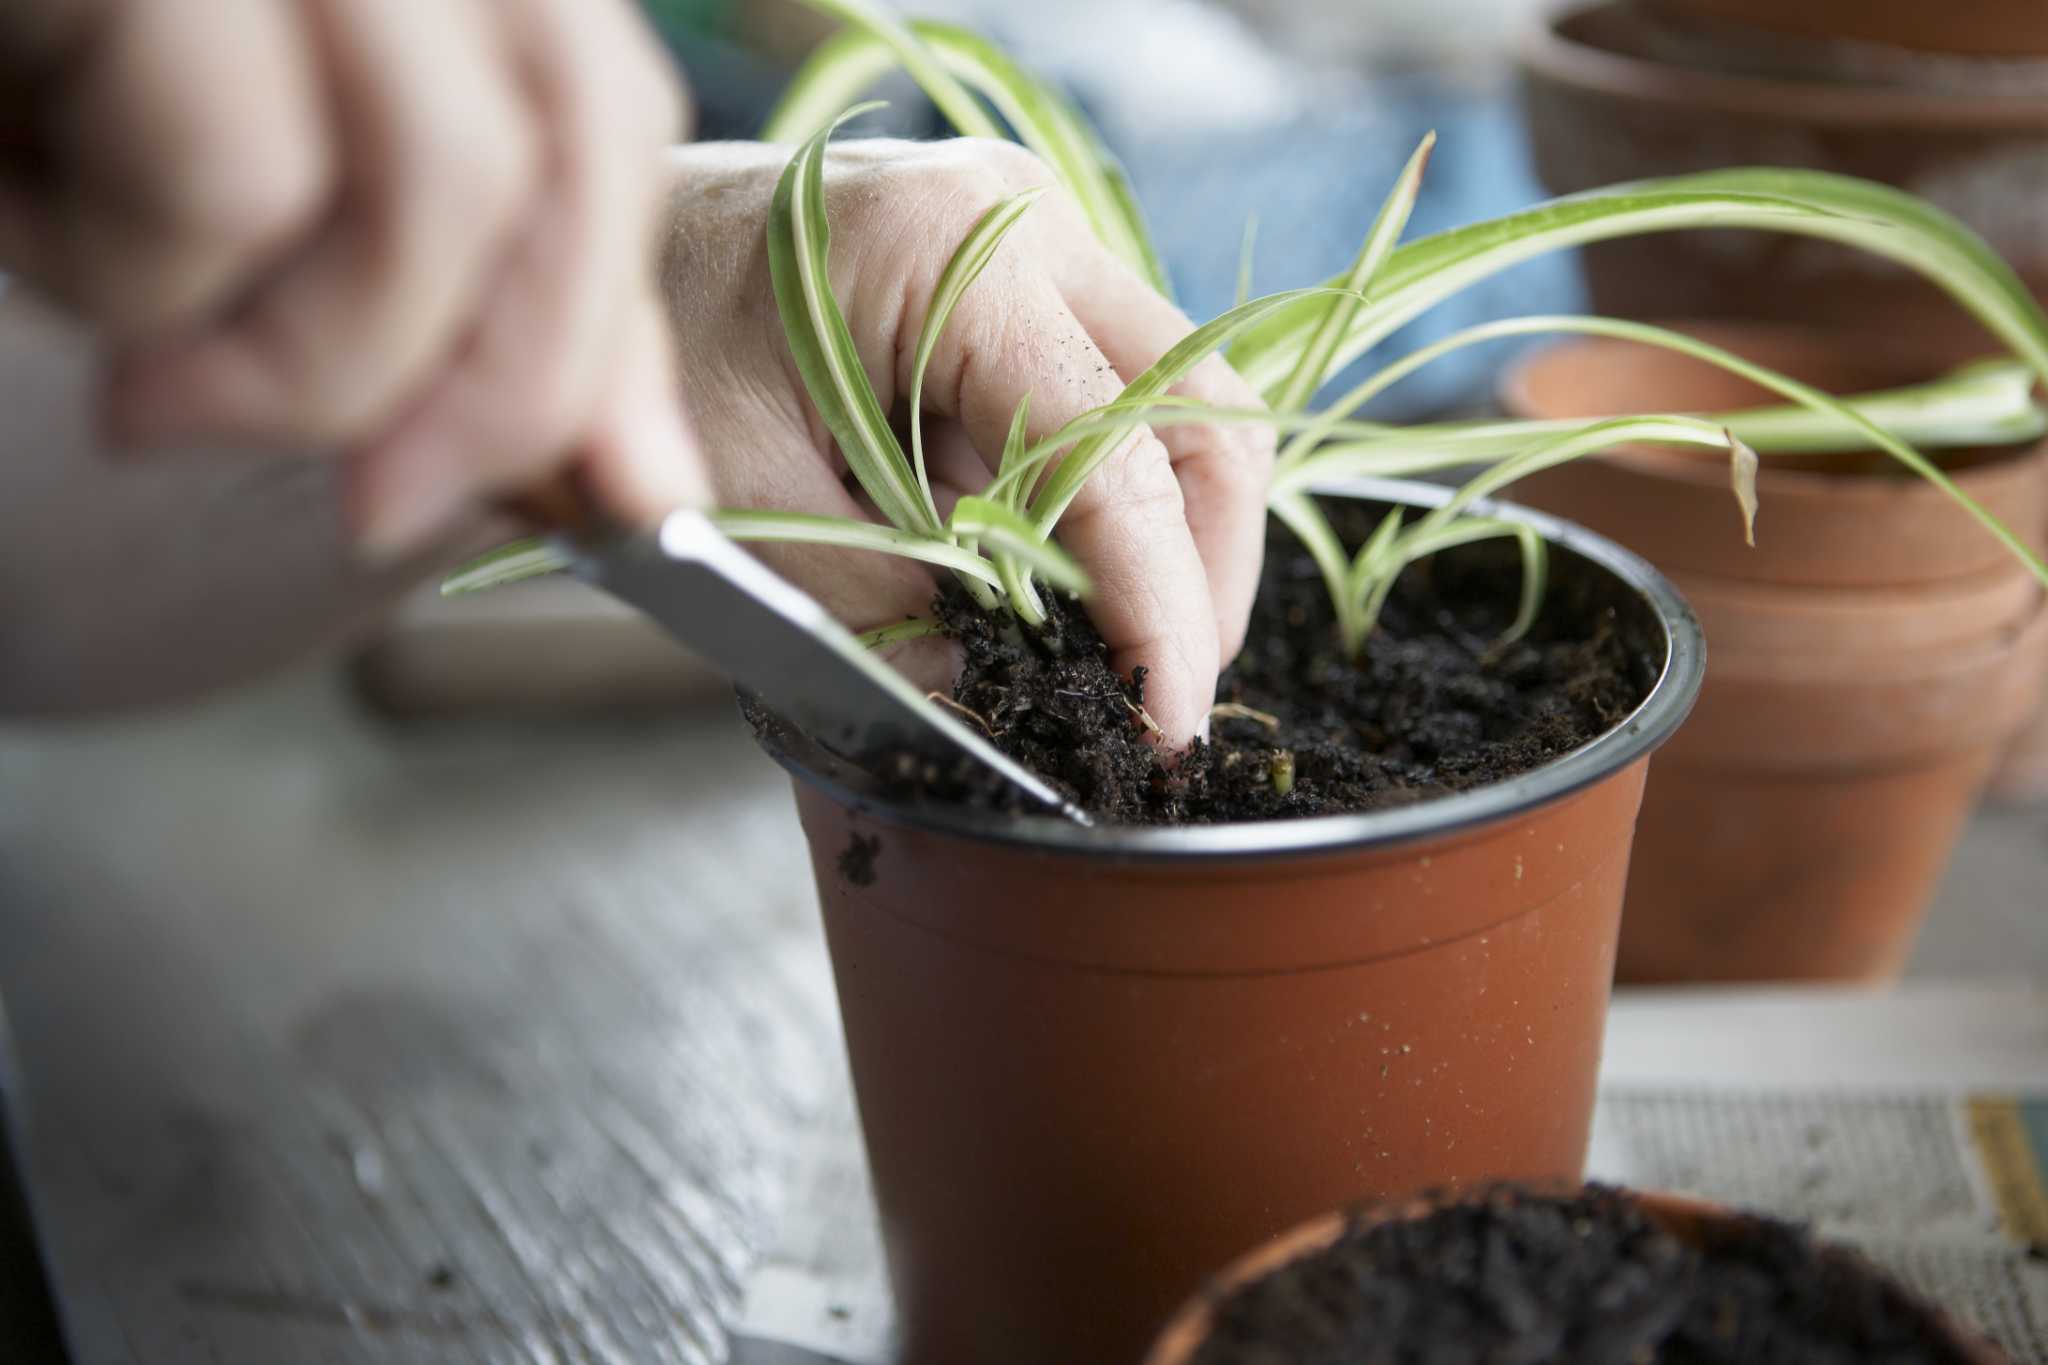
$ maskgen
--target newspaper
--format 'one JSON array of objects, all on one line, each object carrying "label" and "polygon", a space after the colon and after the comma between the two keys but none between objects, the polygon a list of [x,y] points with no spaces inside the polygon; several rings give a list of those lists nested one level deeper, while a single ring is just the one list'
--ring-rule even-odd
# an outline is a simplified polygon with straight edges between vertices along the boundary
[{"label": "newspaper", "polygon": [[[1621,992],[1611,1013],[1589,1169],[1595,1179],[1691,1194],[1811,1223],[1825,1235],[1855,1244],[1900,1278],[2000,1341],[2020,1365],[2048,1365],[2048,982],[1913,984],[1882,992],[1820,988]],[[849,1100],[818,1127],[785,1226],[748,1282],[733,1334],[736,1365],[893,1365],[891,1310],[863,1154]]]}]

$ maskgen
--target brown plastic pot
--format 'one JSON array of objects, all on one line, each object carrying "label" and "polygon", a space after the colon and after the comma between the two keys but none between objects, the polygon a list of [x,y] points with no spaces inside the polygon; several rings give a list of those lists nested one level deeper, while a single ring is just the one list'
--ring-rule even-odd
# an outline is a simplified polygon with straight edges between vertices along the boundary
[{"label": "brown plastic pot", "polygon": [[[1243,1287],[1332,1245],[1358,1217],[1377,1222],[1424,1217],[1441,1205],[1420,1199],[1395,1203],[1358,1215],[1326,1212],[1240,1257],[1216,1276],[1175,1315],[1158,1337],[1143,1365],[1188,1365],[1209,1336],[1217,1306]],[[1740,1235],[1746,1215],[1693,1197],[1645,1192],[1635,1196],[1646,1214],[1680,1240],[1698,1247],[1712,1240]],[[1920,1312],[1929,1327],[1961,1360],[1973,1365],[2009,1365],[2008,1353],[1934,1304],[1914,1295],[1848,1247],[1833,1246],[1829,1252],[1848,1261],[1873,1280],[1887,1283]]]},{"label": "brown plastic pot", "polygon": [[[1647,550],[1697,605],[1715,657],[1695,715],[1662,758],[1645,797],[1617,967],[1622,981],[1819,979],[1882,980],[1898,974],[1971,807],[2001,749],[2023,725],[2040,694],[2048,634],[2039,588],[1996,542],[1937,489],[1916,478],[1764,469],[1759,478],[1758,547],[1745,548],[1722,466],[1657,450],[1627,449],[1541,474],[1517,486],[1515,496]],[[1740,406],[1758,395],[1748,385],[1709,377],[1701,363],[1666,351],[1605,341],[1569,342],[1528,356],[1502,379],[1502,404],[1519,415],[1562,418],[1636,411]],[[1737,352],[1836,390],[1927,379],[1929,373],[1849,361],[1857,343],[1829,329],[1727,324],[1689,329]],[[2048,466],[2037,449],[1970,455],[1954,473],[1958,483],[2014,526],[2042,525]]]},{"label": "brown plastic pot", "polygon": [[[1629,6],[1608,1],[1561,12],[1531,30],[1521,47],[1525,105],[1539,179],[1554,193],[1569,193],[1642,178],[1749,165],[1813,168],[1859,176],[1908,189],[1953,212],[1984,235],[2038,295],[2048,294],[2048,239],[2038,227],[2048,216],[2048,81],[1998,88],[1990,78],[1956,89],[1735,74],[1631,51],[1635,19]],[[1934,287],[1903,267],[1842,246],[1790,235],[1751,231],[1683,231],[1590,245],[1583,258],[1596,310],[1611,315],[1773,318],[1839,323],[1939,344],[1952,356],[1995,349],[1989,335]]]},{"label": "brown plastic pot", "polygon": [[[1509,782],[1416,805],[1355,816],[1189,828],[1085,828],[1042,817],[890,803],[861,772],[801,737],[770,727],[763,743],[796,777],[798,807],[812,853],[889,1264],[912,1365],[1011,1365],[1135,1359],[1159,1320],[1222,1259],[1326,1207],[1501,1178],[1577,1183],[1584,1161],[1629,843],[1648,757],[1688,711],[1702,668],[1696,624],[1671,587],[1634,555],[1542,515],[1500,508],[1634,589],[1661,625],[1668,649],[1663,674],[1642,706],[1615,730],[1559,761]],[[1446,490],[1391,482],[1353,485],[1365,497],[1436,506]],[[872,856],[844,860],[857,839]]]}]

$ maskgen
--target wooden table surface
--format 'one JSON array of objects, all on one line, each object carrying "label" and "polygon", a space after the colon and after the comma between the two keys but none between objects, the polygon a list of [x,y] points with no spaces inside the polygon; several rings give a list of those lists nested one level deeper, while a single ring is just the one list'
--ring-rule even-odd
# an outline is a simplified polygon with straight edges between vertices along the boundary
[{"label": "wooden table surface", "polygon": [[0,984],[21,1065],[14,1098],[28,1181],[78,1365],[311,1365],[315,1362],[710,1362],[725,1358],[719,1318],[775,1213],[798,1130],[846,1082],[806,859],[782,781],[721,705],[663,719],[570,723],[472,721],[396,730],[364,713],[331,675],[308,673],[157,719],[0,730]]}]

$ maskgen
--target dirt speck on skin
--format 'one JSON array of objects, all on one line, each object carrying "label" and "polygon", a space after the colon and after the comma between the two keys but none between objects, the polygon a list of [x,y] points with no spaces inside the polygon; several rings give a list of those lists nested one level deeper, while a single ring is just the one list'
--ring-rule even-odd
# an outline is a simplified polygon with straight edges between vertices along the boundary
[{"label": "dirt speck on skin", "polygon": [[880,836],[864,836],[855,831],[848,845],[838,856],[837,865],[840,875],[853,886],[864,887],[874,884],[877,876],[876,865],[882,846]]},{"label": "dirt speck on skin", "polygon": [[[1102,641],[1080,604],[1048,596],[1051,618],[1043,632],[1026,629],[1007,613],[987,614],[950,584],[934,608],[966,659],[954,698],[1002,748],[1106,823],[1173,825],[1304,817],[1402,805],[1503,780],[1547,763],[1612,729],[1644,698],[1661,668],[1665,643],[1652,614],[1634,593],[1572,553],[1554,552],[1545,608],[1534,630],[1514,644],[1501,643],[1519,600],[1520,558],[1512,543],[1476,543],[1417,564],[1404,573],[1360,659],[1344,655],[1321,571],[1293,535],[1275,523],[1247,644],[1220,681],[1211,738],[1171,762],[1146,735],[1143,672],[1122,678],[1109,667]],[[900,754],[879,756],[872,767],[892,792],[918,798],[1014,809],[1020,797],[1006,785],[964,762],[949,769]],[[1376,504],[1341,501],[1327,504],[1339,533],[1358,544],[1385,512]]]}]

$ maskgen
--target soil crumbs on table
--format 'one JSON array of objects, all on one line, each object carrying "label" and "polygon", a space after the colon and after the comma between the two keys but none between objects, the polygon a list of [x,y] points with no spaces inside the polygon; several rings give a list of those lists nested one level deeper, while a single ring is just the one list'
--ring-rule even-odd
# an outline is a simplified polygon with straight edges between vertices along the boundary
[{"label": "soil crumbs on table", "polygon": [[[990,615],[953,587],[938,602],[939,617],[966,654],[954,701],[1003,751],[1041,773],[1099,819],[1124,824],[1188,824],[1285,818],[1373,810],[1477,787],[1527,772],[1608,732],[1640,703],[1662,668],[1663,633],[1641,600],[1574,554],[1553,550],[1547,601],[1535,628],[1520,642],[1501,643],[1518,607],[1522,560],[1512,543],[1480,543],[1442,554],[1404,572],[1359,660],[1344,656],[1323,576],[1297,540],[1277,524],[1269,536],[1266,567],[1245,648],[1221,679],[1211,737],[1172,763],[1147,739],[1142,676],[1126,679],[1109,669],[1101,640],[1080,604],[1047,595],[1051,627],[1042,634],[1025,630],[1006,613]],[[989,806],[1015,805],[1017,797],[1006,785],[964,765],[953,770],[901,753],[875,764],[892,793]],[[1332,519],[1355,546],[1385,512],[1373,503],[1332,502]]]},{"label": "soil crumbs on table", "polygon": [[1620,1191],[1591,1187],[1575,1197],[1537,1197],[1503,1189],[1415,1220],[1351,1226],[1338,1242],[1240,1290],[1216,1308],[1214,1333],[1192,1357],[1191,1365],[1465,1365],[1511,1361],[1526,1365],[1842,1365],[1858,1362],[1917,1365],[1962,1361],[1914,1303],[1847,1253],[1824,1248],[1796,1226],[1748,1217],[1702,1248],[1684,1244],[1649,1220],[1634,1199]]}]

